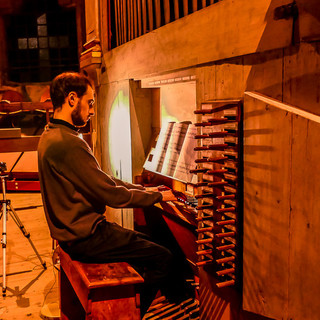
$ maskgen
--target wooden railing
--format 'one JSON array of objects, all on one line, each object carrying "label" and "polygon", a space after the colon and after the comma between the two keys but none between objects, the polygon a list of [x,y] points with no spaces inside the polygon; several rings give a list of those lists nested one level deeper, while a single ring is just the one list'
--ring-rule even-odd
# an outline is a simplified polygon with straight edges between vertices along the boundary
[{"label": "wooden railing", "polygon": [[200,10],[222,0],[107,0],[109,3],[111,22],[111,30],[112,34],[111,39],[111,48],[119,46],[125,43],[151,31],[194,12]]}]

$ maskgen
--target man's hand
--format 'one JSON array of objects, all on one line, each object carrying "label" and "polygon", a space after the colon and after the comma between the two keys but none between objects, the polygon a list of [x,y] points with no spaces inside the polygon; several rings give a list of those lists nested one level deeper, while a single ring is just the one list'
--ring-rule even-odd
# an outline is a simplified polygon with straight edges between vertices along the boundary
[{"label": "man's hand", "polygon": [[159,192],[158,187],[146,187],[146,189],[145,187],[146,191]]},{"label": "man's hand", "polygon": [[164,191],[160,191],[162,195],[163,199],[162,197],[162,201],[176,201],[177,199],[174,195],[171,190],[166,190]]},{"label": "man's hand", "polygon": [[170,188],[161,185],[161,186],[152,187],[148,187],[147,186],[146,191],[150,191],[159,192],[162,194],[162,201],[176,201],[177,199],[175,195],[173,193]]}]

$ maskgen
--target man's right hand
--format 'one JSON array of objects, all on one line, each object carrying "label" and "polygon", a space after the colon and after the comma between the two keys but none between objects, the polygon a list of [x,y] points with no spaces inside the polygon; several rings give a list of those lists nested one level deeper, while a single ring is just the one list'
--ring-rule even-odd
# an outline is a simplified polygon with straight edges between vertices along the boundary
[{"label": "man's right hand", "polygon": [[165,191],[160,191],[162,195],[162,201],[176,201],[177,199],[171,190],[163,190]]}]

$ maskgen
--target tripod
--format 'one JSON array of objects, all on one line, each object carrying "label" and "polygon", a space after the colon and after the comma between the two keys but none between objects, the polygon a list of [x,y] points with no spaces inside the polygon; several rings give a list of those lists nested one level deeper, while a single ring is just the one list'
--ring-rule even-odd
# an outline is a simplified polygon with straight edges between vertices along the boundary
[{"label": "tripod", "polygon": [[30,238],[30,233],[27,232],[25,228],[14,209],[11,203],[11,201],[6,198],[6,178],[8,178],[8,175],[4,175],[0,175],[2,187],[3,199],[1,200],[2,208],[0,216],[0,221],[2,217],[2,237],[1,241],[3,252],[3,272],[2,295],[6,297],[6,256],[7,238],[7,234],[6,232],[7,228],[6,224],[8,219],[8,213],[20,229],[22,233],[28,240],[41,263],[44,269],[46,269],[46,262],[44,262],[39,254]]}]

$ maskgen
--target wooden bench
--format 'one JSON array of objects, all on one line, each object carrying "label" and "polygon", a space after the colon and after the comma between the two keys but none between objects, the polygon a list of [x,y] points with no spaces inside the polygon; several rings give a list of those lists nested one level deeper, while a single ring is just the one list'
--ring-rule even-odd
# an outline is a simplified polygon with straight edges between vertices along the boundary
[{"label": "wooden bench", "polygon": [[139,306],[140,306],[139,294],[136,294],[135,285],[143,282],[143,278],[127,263],[123,262],[117,263],[109,263],[99,264],[83,263],[71,259],[69,255],[60,248],[60,298],[61,320],[79,320],[83,319],[102,320],[135,320],[141,319]]}]

